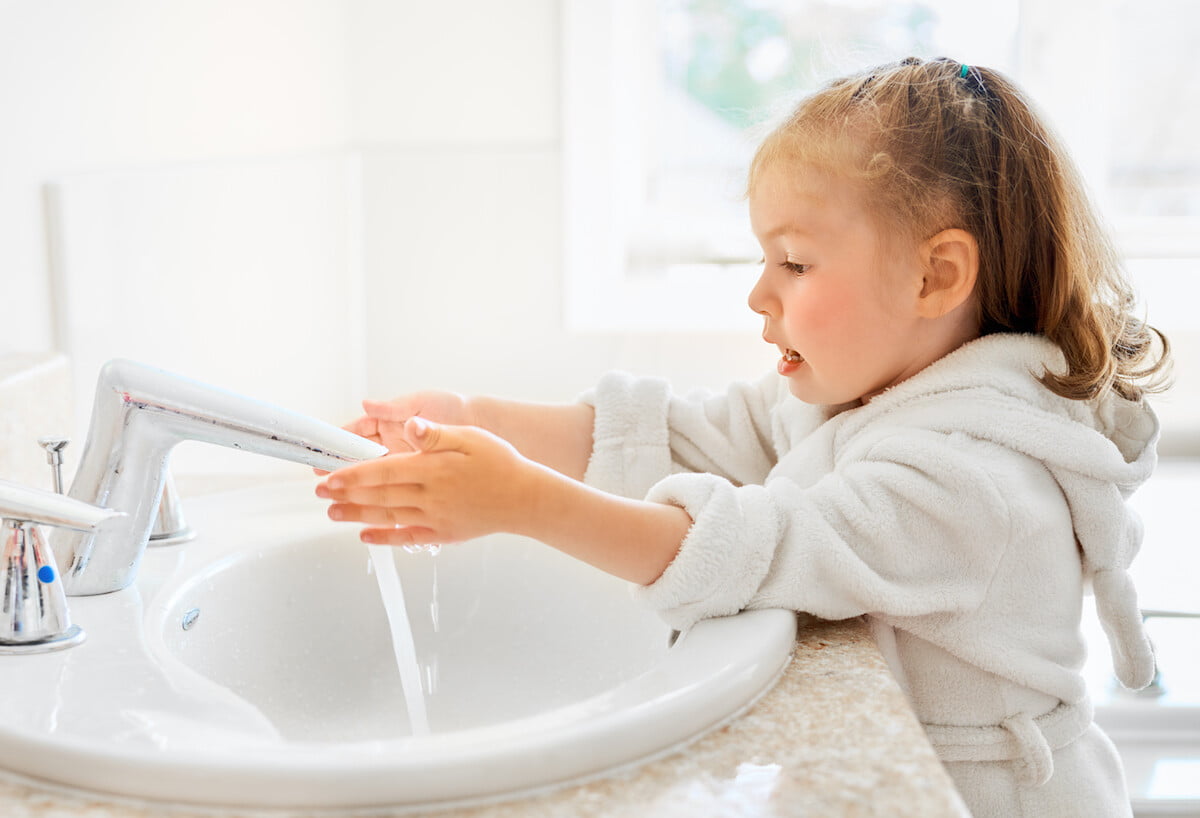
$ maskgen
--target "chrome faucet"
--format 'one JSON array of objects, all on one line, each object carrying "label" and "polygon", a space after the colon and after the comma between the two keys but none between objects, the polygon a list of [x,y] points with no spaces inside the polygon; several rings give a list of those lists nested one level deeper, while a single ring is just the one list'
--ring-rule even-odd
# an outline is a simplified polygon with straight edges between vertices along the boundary
[{"label": "chrome faucet", "polygon": [[161,501],[171,449],[182,440],[196,440],[296,462],[327,470],[385,454],[387,448],[334,426],[260,401],[127,360],[113,360],[100,371],[87,439],[69,495],[87,503],[121,512],[126,515],[89,534],[60,529],[52,533],[51,546],[60,567],[66,592],[72,596],[101,594],[123,589],[135,579]]},{"label": "chrome faucet", "polygon": [[0,568],[0,655],[39,653],[59,650],[81,643],[85,637],[81,628],[71,623],[64,592],[52,553],[44,545],[37,524],[89,531],[120,514],[114,511],[93,506],[69,497],[0,480],[0,516],[3,520]]}]

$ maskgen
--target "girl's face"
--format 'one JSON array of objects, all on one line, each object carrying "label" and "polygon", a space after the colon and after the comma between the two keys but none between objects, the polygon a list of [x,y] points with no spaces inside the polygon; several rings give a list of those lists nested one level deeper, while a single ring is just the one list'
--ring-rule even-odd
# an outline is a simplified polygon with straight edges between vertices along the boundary
[{"label": "girl's face", "polygon": [[763,339],[779,348],[778,372],[788,380],[792,394],[808,403],[833,405],[866,400],[924,368],[920,350],[922,326],[916,307],[923,283],[917,247],[887,245],[860,202],[860,193],[851,183],[819,170],[777,165],[765,168],[750,196],[751,226],[764,252],[763,273],[748,298],[750,308],[764,317]]}]

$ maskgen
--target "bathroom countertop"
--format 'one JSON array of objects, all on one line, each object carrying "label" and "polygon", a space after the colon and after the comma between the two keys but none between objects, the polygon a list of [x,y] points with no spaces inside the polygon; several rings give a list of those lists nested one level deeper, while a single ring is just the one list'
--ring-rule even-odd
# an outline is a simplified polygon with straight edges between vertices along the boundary
[{"label": "bathroom countertop", "polygon": [[[764,818],[870,816],[937,818],[967,814],[861,618],[842,622],[802,621],[794,656],[777,684],[743,715],[676,752],[636,767],[579,784],[509,802],[436,812],[444,818],[615,818],[629,816],[664,818]],[[0,777],[0,813],[6,818],[151,818],[155,816],[222,816],[226,818],[294,818],[311,815],[332,816],[337,813],[294,811],[204,811],[116,801],[46,788],[24,780]],[[369,813],[378,816],[410,814],[383,810]]]}]

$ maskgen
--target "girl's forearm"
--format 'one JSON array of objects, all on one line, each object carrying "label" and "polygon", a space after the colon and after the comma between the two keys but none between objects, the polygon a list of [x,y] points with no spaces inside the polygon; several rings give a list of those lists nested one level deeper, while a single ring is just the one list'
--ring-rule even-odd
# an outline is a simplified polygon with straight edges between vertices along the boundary
[{"label": "girl's forearm", "polygon": [[591,456],[594,409],[586,404],[540,404],[520,402],[488,397],[471,398],[471,408],[477,425],[508,441],[524,456],[576,480],[582,480]]},{"label": "girl's forearm", "polygon": [[528,489],[529,508],[519,532],[540,540],[611,574],[644,585],[654,583],[675,557],[692,523],[690,515],[680,507],[625,498],[598,490],[558,473],[545,470],[534,477]]}]

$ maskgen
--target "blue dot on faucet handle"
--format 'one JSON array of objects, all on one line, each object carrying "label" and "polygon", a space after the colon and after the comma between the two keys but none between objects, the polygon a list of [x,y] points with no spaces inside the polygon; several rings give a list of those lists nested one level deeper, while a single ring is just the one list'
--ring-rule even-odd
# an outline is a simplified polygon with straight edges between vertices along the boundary
[{"label": "blue dot on faucet handle", "polygon": [[56,573],[53,567],[48,565],[44,565],[37,571],[37,576],[40,581],[47,584],[54,582],[56,577]]}]

